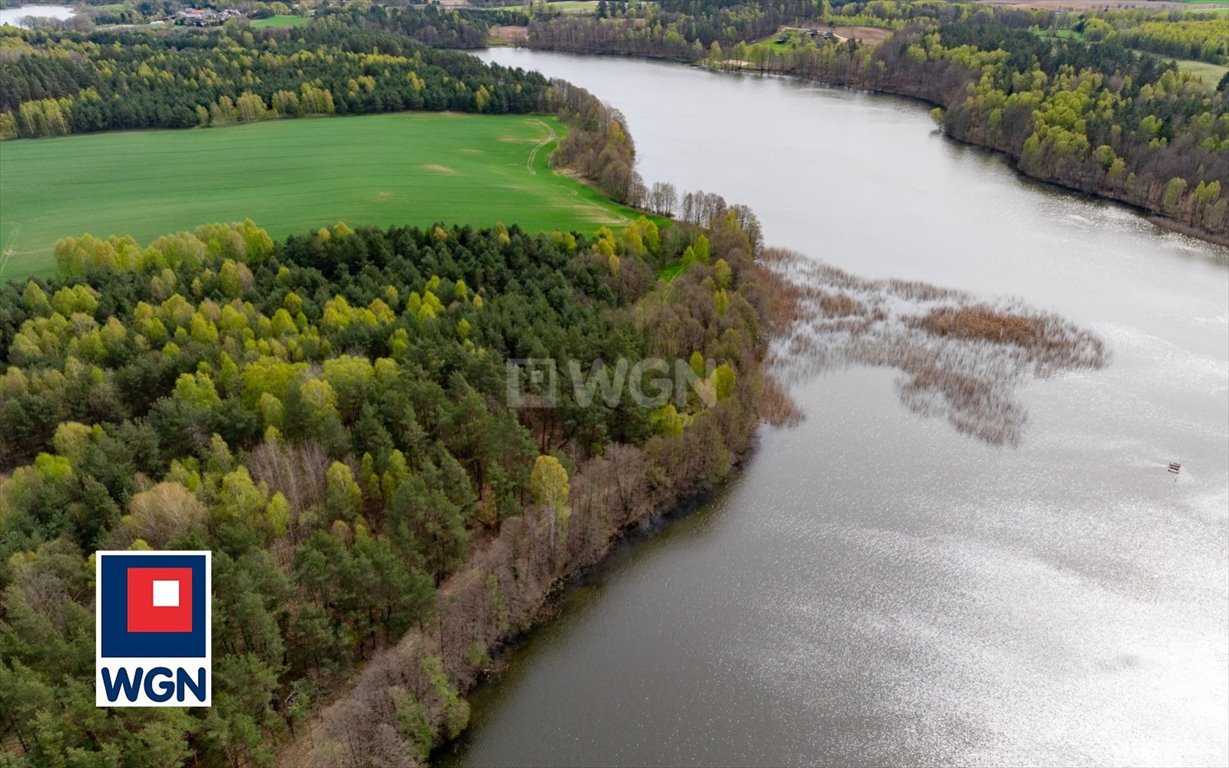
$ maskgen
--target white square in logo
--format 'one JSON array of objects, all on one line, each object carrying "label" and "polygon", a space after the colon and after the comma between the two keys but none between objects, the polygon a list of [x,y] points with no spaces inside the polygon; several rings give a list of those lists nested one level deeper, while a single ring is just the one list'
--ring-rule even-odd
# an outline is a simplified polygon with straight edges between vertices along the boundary
[{"label": "white square in logo", "polygon": [[154,580],[152,583],[152,603],[153,607],[179,607],[179,581],[173,580]]}]

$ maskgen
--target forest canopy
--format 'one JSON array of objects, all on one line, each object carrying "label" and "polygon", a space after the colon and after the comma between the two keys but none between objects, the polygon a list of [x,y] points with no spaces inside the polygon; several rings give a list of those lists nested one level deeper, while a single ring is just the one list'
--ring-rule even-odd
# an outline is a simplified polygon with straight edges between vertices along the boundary
[{"label": "forest canopy", "polygon": [[[418,713],[395,736],[398,752],[410,763],[457,729],[456,685],[480,669],[486,646],[528,619],[557,577],[597,556],[626,519],[718,481],[745,446],[753,425],[761,315],[750,262],[756,245],[735,209],[711,205],[707,229],[681,223],[663,232],[645,218],[621,232],[527,234],[515,227],[354,230],[344,224],[274,242],[251,222],[167,235],[143,246],[128,238],[69,238],[57,244],[58,279],[0,286],[0,668],[0,737],[38,764],[64,764],[101,748],[117,763],[142,766],[263,764],[356,664],[412,629],[442,620],[437,588],[482,553],[486,563],[462,640],[440,628],[440,648],[413,661],[422,674],[395,704]],[[202,547],[214,550],[214,706],[207,710],[101,710],[93,708],[93,550]],[[510,409],[507,359],[540,358],[593,362],[651,358],[682,359],[695,373],[696,391],[680,403],[646,404],[627,392],[591,403],[564,387],[556,408]],[[516,567],[486,551],[493,539],[531,548]],[[658,279],[658,271],[674,263],[678,277]]]},{"label": "forest canopy", "polygon": [[503,113],[542,111],[547,80],[539,74],[488,66],[465,54],[426,47],[400,32],[327,20],[292,30],[254,30],[242,28],[178,35],[128,31],[102,31],[86,34],[48,30],[29,31],[0,26],[0,138],[51,136],[118,129],[206,127],[271,118],[416,110]]}]

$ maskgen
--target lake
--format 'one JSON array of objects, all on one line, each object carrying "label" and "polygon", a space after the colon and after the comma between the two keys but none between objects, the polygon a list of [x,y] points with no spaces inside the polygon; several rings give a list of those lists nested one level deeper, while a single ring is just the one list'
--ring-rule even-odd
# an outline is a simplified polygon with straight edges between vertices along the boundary
[{"label": "lake", "polygon": [[[480,58],[542,71],[584,86],[625,113],[638,148],[638,168],[646,179],[717,192],[758,212],[768,241],[865,276],[914,278],[995,298],[1015,297],[1095,330],[1111,349],[1110,366],[1033,382],[1021,393],[1030,416],[1020,448],[987,445],[901,406],[892,371],[857,367],[810,378],[794,388],[808,420],[794,429],[763,428],[746,467],[709,504],[622,545],[609,563],[564,596],[561,614],[517,644],[500,679],[475,691],[473,726],[444,762],[454,765],[829,765],[934,764],[1224,765],[1229,756],[1229,250],[1158,229],[1132,211],[1022,179],[1000,157],[944,139],[919,103],[758,76],[714,73],[662,63],[496,48]],[[1170,460],[1183,464],[1179,477],[1165,471]]]},{"label": "lake", "polygon": [[15,8],[0,9],[0,25],[21,26],[21,21],[27,17],[53,18],[63,20],[71,18],[76,15],[74,9],[67,6],[45,5],[27,5]]}]

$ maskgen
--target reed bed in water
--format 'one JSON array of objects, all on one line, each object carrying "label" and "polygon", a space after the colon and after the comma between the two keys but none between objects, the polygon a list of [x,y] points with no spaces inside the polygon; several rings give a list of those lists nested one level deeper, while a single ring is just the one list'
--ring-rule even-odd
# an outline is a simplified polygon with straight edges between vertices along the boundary
[{"label": "reed bed in water", "polygon": [[1108,363],[1108,353],[1099,337],[1055,314],[1036,310],[1014,300],[990,304],[964,292],[913,281],[864,279],[788,251],[767,248],[761,263],[774,311],[776,337],[770,355],[770,372],[783,381],[797,380],[824,370],[855,364],[890,367],[901,371],[896,387],[903,403],[916,413],[945,418],[958,430],[994,445],[1019,445],[1028,413],[1017,397],[1017,388],[1029,378],[1044,378],[1063,371],[1101,368]]}]

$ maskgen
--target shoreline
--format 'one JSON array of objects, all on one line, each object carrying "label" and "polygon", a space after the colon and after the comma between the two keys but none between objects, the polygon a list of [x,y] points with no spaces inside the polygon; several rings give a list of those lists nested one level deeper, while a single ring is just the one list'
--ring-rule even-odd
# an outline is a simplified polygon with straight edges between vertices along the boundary
[{"label": "shoreline", "polygon": [[[776,423],[777,414],[765,396],[777,391],[776,382],[766,381],[771,330],[752,334],[732,369],[738,380],[729,393],[688,418],[676,431],[659,432],[642,443],[616,443],[578,463],[570,478],[566,515],[539,504],[528,504],[473,540],[464,561],[437,587],[434,614],[370,657],[330,689],[305,724],[275,750],[276,766],[363,765],[367,748],[400,740],[413,760],[427,761],[466,732],[470,706],[463,696],[499,669],[492,659],[517,646],[529,632],[550,622],[566,592],[602,567],[622,544],[707,504],[753,454],[762,422]],[[743,303],[738,316],[748,329],[767,326],[769,307],[760,300],[762,272],[752,260],[751,239],[743,229],[714,231],[715,215],[702,230],[713,235],[716,266],[698,265],[680,279],[700,286],[728,258],[737,276],[728,290]],[[416,713],[417,730],[398,732],[408,707]]]},{"label": "shoreline", "polygon": [[[1092,191],[1069,185],[1061,181],[1032,175],[1019,167],[1019,158],[1011,153],[997,148],[958,137],[939,126],[944,136],[965,146],[976,148],[1007,159],[1012,170],[1021,178],[1051,186],[1069,193],[1122,206],[1158,227],[1219,246],[1229,248],[1229,234],[1224,235],[1181,221],[1112,195],[1097,191]],[[777,72],[745,66],[725,66],[709,63],[704,60],[690,62],[667,56],[649,56],[638,54],[606,53],[590,54],[551,48],[538,48],[528,45],[505,45],[500,47],[510,47],[591,58],[605,57],[674,63],[719,73],[737,73],[765,77],[777,77],[851,92],[890,96],[916,102],[921,105],[946,109],[944,105],[921,96],[863,85],[836,82],[787,72]],[[733,60],[726,60],[721,64],[732,64]]]},{"label": "shoreline", "polygon": [[[506,672],[508,657],[560,615],[564,597],[610,566],[620,550],[637,544],[676,521],[692,515],[714,501],[736,479],[758,448],[761,430],[769,421],[757,414],[745,437],[746,447],[731,456],[728,473],[721,482],[626,520],[623,525],[607,532],[597,559],[580,563],[551,580],[536,598],[530,610],[505,632],[497,634],[492,642],[484,644],[485,664],[466,670],[455,682],[455,693],[468,706],[466,696],[482,685],[498,684],[500,676]],[[283,768],[332,765],[337,757],[331,749],[329,721],[350,702],[364,698],[365,689],[382,686],[384,678],[399,672],[407,675],[406,662],[411,660],[416,664],[438,653],[442,655],[442,636],[451,622],[442,607],[429,624],[406,633],[397,643],[381,651],[361,665],[296,735],[276,748],[274,765]],[[438,588],[441,604],[459,604],[458,594],[475,572],[487,570],[501,543],[498,535],[470,553],[464,564]],[[423,765],[434,766],[470,732],[470,722],[455,735],[447,736],[433,746]],[[522,520],[532,512],[526,508]],[[766,360],[759,360],[760,372]]]},{"label": "shoreline", "polygon": [[[486,686],[498,686],[509,668],[512,656],[531,642],[536,634],[543,631],[562,614],[567,596],[610,571],[620,554],[645,542],[674,524],[699,512],[720,498],[737,479],[745,464],[752,459],[758,447],[760,432],[767,422],[762,420],[753,431],[749,448],[734,460],[729,477],[719,485],[681,500],[672,507],[658,511],[614,533],[607,551],[601,559],[585,566],[569,578],[556,583],[529,624],[490,648],[491,662],[461,694],[467,696]],[[439,744],[431,752],[426,765],[436,766],[446,759],[458,757],[456,747],[466,741],[474,725],[473,719],[460,734]]]},{"label": "shoreline", "polygon": [[[1181,221],[1123,199],[1099,192],[1072,186],[1061,181],[1032,175],[1020,168],[1018,157],[1009,152],[990,146],[955,136],[940,126],[935,127],[944,137],[962,145],[982,150],[1005,159],[1017,177],[1035,183],[1039,183],[1092,200],[1102,201],[1121,206],[1160,228],[1229,249],[1229,234],[1223,235]],[[689,65],[697,68],[718,72],[735,72],[764,77],[776,77],[850,92],[889,96],[915,102],[921,106],[938,107],[946,110],[945,105],[920,96],[878,88],[839,83],[785,72],[775,72],[747,67],[723,67],[696,62]],[[674,59],[658,59],[632,56],[657,61],[677,61]]]}]

